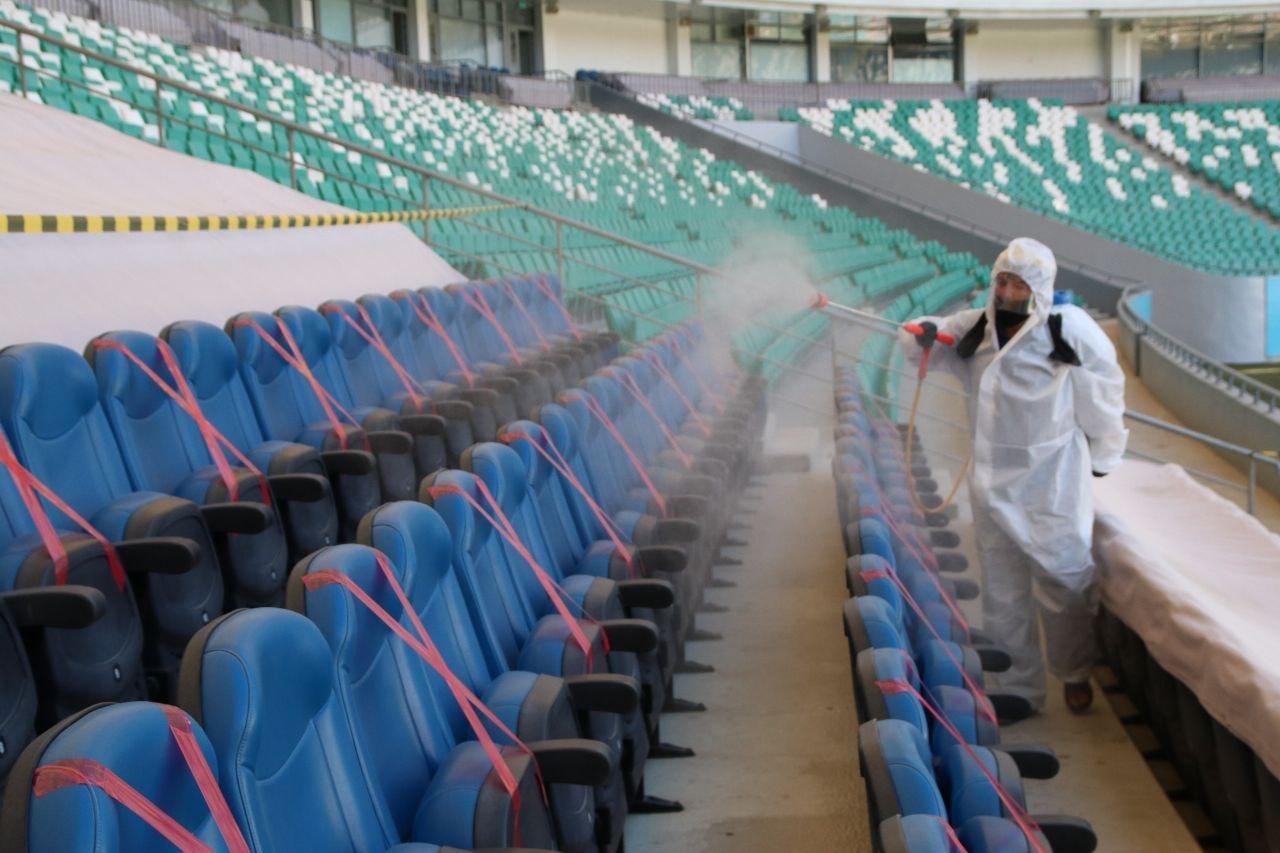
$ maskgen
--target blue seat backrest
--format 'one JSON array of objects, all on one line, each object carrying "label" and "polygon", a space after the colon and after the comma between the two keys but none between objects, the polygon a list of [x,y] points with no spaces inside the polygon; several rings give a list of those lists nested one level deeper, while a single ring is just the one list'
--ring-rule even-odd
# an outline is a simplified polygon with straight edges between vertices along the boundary
[{"label": "blue seat backrest", "polygon": [[[417,806],[433,775],[456,743],[451,725],[451,711],[458,714],[455,702],[443,679],[342,586],[330,585],[304,590],[306,615],[319,627],[333,654],[334,679],[339,703],[350,720],[367,785],[383,794],[400,838],[410,838]],[[296,571],[311,573],[332,569],[346,575],[384,610],[413,633],[413,627],[377,562],[376,553],[368,546],[350,544],[327,547],[307,556]],[[388,565],[403,584],[403,568],[391,560]]]},{"label": "blue seat backrest", "polygon": [[925,738],[915,726],[897,719],[877,721],[875,728],[878,734],[881,753],[892,782],[903,815],[926,814],[946,818],[947,811],[932,770],[932,756]]},{"label": "blue seat backrest", "polygon": [[872,647],[911,650],[906,637],[902,634],[900,619],[890,603],[876,595],[859,596],[855,601],[867,632],[869,641]]},{"label": "blue seat backrest", "polygon": [[[354,407],[356,401],[351,395],[349,385],[343,372],[329,324],[319,311],[301,306],[285,306],[277,310],[276,315],[287,325],[313,374],[341,405],[348,408]],[[314,395],[310,395],[314,402]]]},{"label": "blue seat backrest", "polygon": [[[305,381],[289,365],[259,334],[260,329],[288,351],[273,315],[260,312],[247,312],[230,320],[228,331],[235,345],[241,378],[265,437],[273,440],[296,441],[301,439],[309,427],[320,422],[324,416]],[[248,324],[249,319],[258,324],[256,329]]]},{"label": "blue seat backrest", "polygon": [[453,294],[457,304],[454,325],[460,331],[460,335],[455,335],[455,339],[461,338],[465,340],[467,349],[474,361],[492,363],[504,363],[509,355],[497,331],[475,304],[484,292],[479,290],[482,285],[478,283],[451,285],[444,289]]},{"label": "blue seat backrest", "polygon": [[[134,491],[109,424],[98,400],[97,384],[88,363],[78,354],[61,346],[39,343],[13,346],[0,351],[0,423],[21,462],[83,517],[89,517],[114,499]],[[78,529],[58,509],[45,506],[55,526],[65,529]]]},{"label": "blue seat backrest", "polygon": [[[489,521],[478,513],[461,495],[443,493],[433,498],[433,505],[447,524],[453,541],[453,561],[469,601],[469,610],[487,624],[489,635],[497,640],[498,649],[487,649],[491,670],[513,669],[533,623],[533,615],[521,590],[515,583],[505,561],[502,538]],[[466,491],[475,500],[484,505],[473,475],[464,471],[446,470],[436,474],[433,484],[439,486],[453,486]]]},{"label": "blue seat backrest", "polygon": [[[55,727],[39,758],[38,766],[79,759],[92,760],[106,767],[215,851],[226,851],[226,845],[171,733],[163,707],[145,701],[96,706]],[[68,785],[37,797],[32,790],[9,790],[7,795],[29,797],[27,850],[55,853],[92,850],[104,853],[162,849],[167,842],[140,818],[98,788],[86,785]],[[217,773],[217,759],[207,737],[197,724],[191,729],[210,767]]]},{"label": "blue seat backrest", "polygon": [[424,297],[415,290],[403,289],[392,292],[390,300],[399,313],[404,330],[405,345],[412,350],[421,371],[420,378],[446,381],[456,371],[460,369],[443,338],[424,323],[419,313],[425,314],[422,304]]},{"label": "blue seat backrest", "polygon": [[[92,366],[97,379],[102,406],[113,431],[135,488],[170,494],[177,493],[179,485],[194,472],[212,464],[207,448],[201,440],[194,421],[136,364],[123,353],[113,349],[97,348],[91,352]],[[110,332],[94,340],[108,340],[124,346],[174,390],[178,390],[177,383],[162,359],[154,337],[143,332]]]},{"label": "blue seat backrest", "polygon": [[378,294],[366,294],[356,301],[365,310],[384,341],[395,357],[409,374],[420,382],[442,378],[431,361],[425,360],[415,344],[412,334],[412,326],[416,326],[429,333],[428,329],[411,312],[407,315],[401,305],[386,295]]},{"label": "blue seat backrest", "polygon": [[202,647],[193,643],[186,655],[198,655],[197,661],[184,660],[184,674],[194,673],[199,685],[199,718],[218,757],[220,784],[253,849],[327,851],[384,850],[398,840],[386,802],[366,785],[352,735],[334,688],[332,655],[317,626],[298,613],[272,608],[237,610],[212,625]]},{"label": "blue seat backrest", "polygon": [[[619,506],[610,491],[615,482],[611,480],[597,484],[583,454],[583,438],[578,419],[565,407],[555,403],[542,405],[538,413],[539,425],[545,432],[549,442],[553,443],[581,484],[589,491],[600,506],[607,511]],[[584,500],[567,484],[562,482],[562,487],[582,548],[606,535]],[[579,401],[578,408],[587,418],[591,417]]]},{"label": "blue seat backrest", "polygon": [[[365,525],[370,543],[387,556],[415,610],[452,672],[479,696],[505,668],[491,668],[485,649],[496,646],[483,620],[472,614],[459,576],[452,563],[452,542],[447,525],[435,510],[419,502],[404,501],[385,504],[372,514]],[[433,680],[429,686],[442,699],[435,704],[448,720],[452,734],[458,740],[472,739],[471,728],[450,694],[439,694],[440,682]],[[412,651],[397,648],[397,656],[405,667],[417,667],[421,664]]]},{"label": "blue seat backrest", "polygon": [[[588,392],[582,389],[569,389],[561,394],[558,401],[572,418],[578,429],[581,440],[579,446],[580,456],[589,475],[594,492],[605,508],[611,511],[618,511],[624,506],[628,490],[632,487],[634,475],[626,477],[620,466],[629,466],[628,460],[615,458],[624,455],[622,450],[590,410],[585,402]],[[557,432],[551,418],[544,412],[542,417],[551,432],[554,441],[557,437]]]},{"label": "blue seat backrest", "polygon": [[505,427],[503,437],[510,440],[508,445],[519,457],[526,475],[526,486],[533,512],[537,515],[547,553],[551,561],[564,572],[577,564],[585,552],[586,546],[577,526],[567,490],[572,493],[573,498],[583,499],[535,447],[535,443],[549,454],[547,434],[541,426],[530,421],[514,421]]},{"label": "blue seat backrest", "polygon": [[[452,286],[447,288],[437,288],[427,287],[421,288],[418,292],[426,301],[445,330],[471,366],[483,360],[472,347],[461,314],[465,304],[459,293]],[[440,336],[433,334],[429,337],[435,345],[434,351],[438,365],[453,365],[453,360],[443,340],[435,340]]]},{"label": "blue seat backrest", "polygon": [[319,312],[327,322],[332,347],[333,363],[349,398],[358,406],[380,407],[398,393],[403,393],[404,389],[386,358],[362,336],[344,317],[348,318],[367,334],[370,333],[354,302],[346,300],[329,300],[322,304]]},{"label": "blue seat backrest", "polygon": [[264,435],[240,373],[235,344],[222,329],[202,321],[182,321],[171,324],[160,335],[170,346],[182,372],[200,404],[202,411],[218,430],[242,451],[247,452],[263,443]]},{"label": "blue seat backrest", "polygon": [[[922,691],[921,683],[912,660],[904,650],[891,648],[876,648],[859,652],[859,658],[866,656],[872,660],[875,681],[891,681],[907,683],[918,692]],[[924,737],[928,737],[930,720],[925,709],[916,696],[906,692],[895,692],[891,691],[881,691],[886,708],[892,718],[910,723],[917,728]],[[874,685],[863,685],[867,689],[879,689]]]},{"label": "blue seat backrest", "polygon": [[[519,454],[503,444],[488,442],[475,445],[464,454],[467,466],[490,490],[514,528],[519,541],[534,560],[558,583],[564,576],[548,549],[540,518],[529,495],[527,472]],[[526,557],[520,554],[513,544],[499,537],[502,541],[502,552],[513,582],[522,592],[530,608],[530,617],[551,613],[555,607]]]}]

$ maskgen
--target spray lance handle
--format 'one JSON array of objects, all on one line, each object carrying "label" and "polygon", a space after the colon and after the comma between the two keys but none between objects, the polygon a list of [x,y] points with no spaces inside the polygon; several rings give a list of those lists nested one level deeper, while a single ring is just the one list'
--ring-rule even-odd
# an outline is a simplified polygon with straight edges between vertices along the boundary
[{"label": "spray lance handle", "polygon": [[910,323],[904,324],[903,329],[916,336],[916,341],[922,350],[917,373],[918,379],[923,380],[927,374],[929,362],[935,342],[940,342],[945,345],[955,345],[955,337],[945,333],[939,333],[935,324],[928,321],[920,323]]}]

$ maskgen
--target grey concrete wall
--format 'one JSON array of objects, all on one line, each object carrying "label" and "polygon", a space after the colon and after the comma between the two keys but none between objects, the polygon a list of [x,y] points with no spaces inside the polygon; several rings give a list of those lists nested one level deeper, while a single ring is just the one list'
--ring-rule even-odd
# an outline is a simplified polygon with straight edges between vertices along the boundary
[{"label": "grey concrete wall", "polygon": [[[1013,236],[1032,236],[1051,246],[1059,258],[1058,287],[1077,291],[1096,307],[1111,311],[1125,286],[1143,285],[1153,292],[1153,323],[1207,355],[1228,362],[1262,360],[1265,346],[1264,280],[1259,277],[1226,277],[1196,271],[1169,262],[1148,253],[993,198],[804,128],[797,127],[797,162],[723,135],[705,124],[685,121],[637,103],[633,98],[594,84],[587,92],[592,103],[599,108],[628,115],[686,143],[694,145],[839,204],[877,216],[891,226],[904,228],[990,262]],[[741,130],[733,122],[728,129]]]},{"label": "grey concrete wall", "polygon": [[[1142,383],[1188,427],[1246,447],[1273,451],[1280,450],[1280,413],[1266,411],[1246,404],[1230,390],[1208,380],[1191,381],[1186,367],[1121,322],[1119,326],[1121,353],[1129,360]],[[1257,464],[1258,485],[1280,496],[1280,474],[1273,465]],[[1243,472],[1247,472],[1249,462],[1241,455],[1224,451],[1219,454]]]}]

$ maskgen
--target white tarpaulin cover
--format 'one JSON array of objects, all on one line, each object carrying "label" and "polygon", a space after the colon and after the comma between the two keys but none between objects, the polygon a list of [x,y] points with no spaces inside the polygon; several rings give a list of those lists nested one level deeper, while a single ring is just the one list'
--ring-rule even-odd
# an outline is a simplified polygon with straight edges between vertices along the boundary
[{"label": "white tarpaulin cover", "polygon": [[[176,319],[198,319],[220,324],[243,309],[271,311],[285,304],[316,305],[328,298],[354,298],[369,292],[447,284],[465,278],[400,224],[211,233],[0,234],[0,346],[38,340],[60,343],[79,350],[94,335],[116,328],[155,332]],[[70,113],[0,93],[0,214],[133,215],[250,215],[340,212],[346,209],[300,194],[247,170],[211,163],[159,148]]]},{"label": "white tarpaulin cover", "polygon": [[1108,477],[1095,482],[1096,517],[1094,546],[1103,603],[1143,639],[1153,657],[1172,675],[1195,693],[1207,712],[1253,749],[1274,775],[1280,776],[1280,538],[1238,507],[1193,480],[1181,467],[1129,460]]}]

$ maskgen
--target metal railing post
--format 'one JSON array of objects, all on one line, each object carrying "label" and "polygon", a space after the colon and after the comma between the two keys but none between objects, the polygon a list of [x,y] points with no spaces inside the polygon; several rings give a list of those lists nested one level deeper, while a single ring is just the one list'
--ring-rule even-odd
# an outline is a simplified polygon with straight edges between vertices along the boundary
[{"label": "metal railing post", "polygon": [[1257,451],[1249,453],[1247,507],[1250,515],[1256,515],[1256,493],[1257,475],[1256,471]]},{"label": "metal railing post", "polygon": [[17,58],[19,79],[22,95],[25,100],[28,96],[28,89],[26,76],[25,55],[25,49],[23,43],[23,34],[18,32],[17,43]]},{"label": "metal railing post", "polygon": [[295,136],[293,128],[289,127],[287,131],[288,157],[288,161],[290,176],[290,185],[291,189],[297,190],[298,184],[296,172],[295,145]]},{"label": "metal railing post", "polygon": [[[423,206],[424,212],[429,213],[431,209],[430,202],[430,176],[424,176],[422,180]],[[424,240],[427,244],[431,244],[431,221],[429,217],[423,220],[423,226]]]},{"label": "metal railing post", "polygon": [[164,110],[163,105],[163,100],[161,96],[162,89],[162,85],[157,79],[156,84],[155,107],[157,121],[158,139],[158,145],[165,148]]},{"label": "metal railing post", "polygon": [[555,229],[556,245],[557,273],[560,283],[562,291],[567,289],[565,260],[563,242],[563,224],[557,220]]}]

